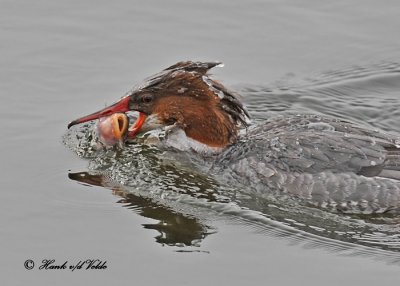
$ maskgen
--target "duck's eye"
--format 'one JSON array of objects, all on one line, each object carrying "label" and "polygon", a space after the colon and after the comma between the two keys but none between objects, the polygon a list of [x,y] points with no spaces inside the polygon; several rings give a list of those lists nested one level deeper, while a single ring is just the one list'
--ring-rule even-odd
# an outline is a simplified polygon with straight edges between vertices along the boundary
[{"label": "duck's eye", "polygon": [[142,97],[142,101],[145,103],[150,103],[153,99],[153,95],[151,94],[146,94]]}]

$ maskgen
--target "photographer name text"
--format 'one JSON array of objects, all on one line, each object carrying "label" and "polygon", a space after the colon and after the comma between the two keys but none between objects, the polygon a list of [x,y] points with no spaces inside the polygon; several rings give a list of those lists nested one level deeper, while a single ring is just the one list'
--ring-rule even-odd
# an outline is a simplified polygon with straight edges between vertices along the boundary
[{"label": "photographer name text", "polygon": [[[107,261],[98,259],[92,259],[80,260],[77,262],[70,262],[67,260],[58,263],[55,259],[43,259],[40,264],[36,267],[39,270],[68,270],[72,271],[79,270],[103,270],[107,269]],[[35,268],[35,262],[30,259],[25,261],[24,265],[27,270],[30,270]]]}]

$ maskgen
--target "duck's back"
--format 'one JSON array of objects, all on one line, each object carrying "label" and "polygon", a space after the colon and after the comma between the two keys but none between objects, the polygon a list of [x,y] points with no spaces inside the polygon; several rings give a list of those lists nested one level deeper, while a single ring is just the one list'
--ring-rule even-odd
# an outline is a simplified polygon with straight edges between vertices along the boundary
[{"label": "duck's back", "polygon": [[395,209],[400,210],[400,138],[393,135],[358,127],[351,123],[334,119],[321,117],[313,115],[303,115],[299,116],[271,118],[263,124],[252,128],[235,144],[219,156],[217,165],[229,174],[230,178],[251,186],[261,192],[267,192],[271,189],[301,197],[316,205],[330,207],[336,210],[347,212],[360,212],[364,213],[381,212]]}]

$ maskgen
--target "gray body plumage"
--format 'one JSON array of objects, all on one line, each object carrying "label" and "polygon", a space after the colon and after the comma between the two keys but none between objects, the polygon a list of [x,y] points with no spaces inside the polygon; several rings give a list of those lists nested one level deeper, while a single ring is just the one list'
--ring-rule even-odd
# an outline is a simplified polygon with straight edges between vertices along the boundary
[{"label": "gray body plumage", "polygon": [[313,205],[336,211],[348,213],[369,213],[400,212],[400,138],[395,136],[357,126],[351,123],[339,120],[312,115],[301,115],[290,117],[281,117],[272,118],[263,124],[249,129],[241,139],[218,156],[214,169],[223,173],[224,177],[246,186],[250,186],[261,193],[267,193],[273,190],[285,195],[298,197]]}]

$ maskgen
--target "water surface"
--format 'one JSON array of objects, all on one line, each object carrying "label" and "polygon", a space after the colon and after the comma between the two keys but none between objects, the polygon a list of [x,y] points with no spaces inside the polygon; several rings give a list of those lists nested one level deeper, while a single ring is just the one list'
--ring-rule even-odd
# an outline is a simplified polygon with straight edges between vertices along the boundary
[{"label": "water surface", "polygon": [[[367,127],[400,134],[399,60],[400,56],[398,32],[400,4],[396,1],[388,1],[383,5],[374,1],[338,1],[331,3],[316,1],[224,1],[220,2],[150,1],[145,3],[128,1],[42,1],[31,2],[1,1],[0,87],[2,100],[0,116],[2,120],[0,231],[2,256],[0,267],[6,284],[67,284],[75,283],[100,284],[120,283],[128,284],[163,283],[167,285],[259,284],[266,283],[285,285],[301,282],[310,285],[334,285],[341,284],[372,285],[393,283],[399,276],[399,241],[396,223],[329,216],[330,225],[323,230],[318,220],[313,221],[308,215],[297,216],[247,197],[230,197],[231,192],[210,179],[189,170],[160,166],[148,159],[153,151],[134,146],[126,152],[134,152],[141,171],[121,182],[137,178],[134,186],[93,175],[92,171],[110,163],[122,163],[124,157],[111,153],[91,159],[81,159],[62,143],[68,121],[111,103],[144,78],[180,60],[222,60],[226,67],[212,71],[215,77],[240,92],[256,123],[280,113],[318,113],[350,120]],[[28,259],[38,262],[45,258],[73,261],[89,258],[105,259],[109,267],[101,271],[27,271],[22,264]],[[90,181],[78,183],[71,174],[80,173],[83,178],[90,172]],[[329,235],[326,229],[339,231]],[[152,192],[144,192],[153,185]]]}]

